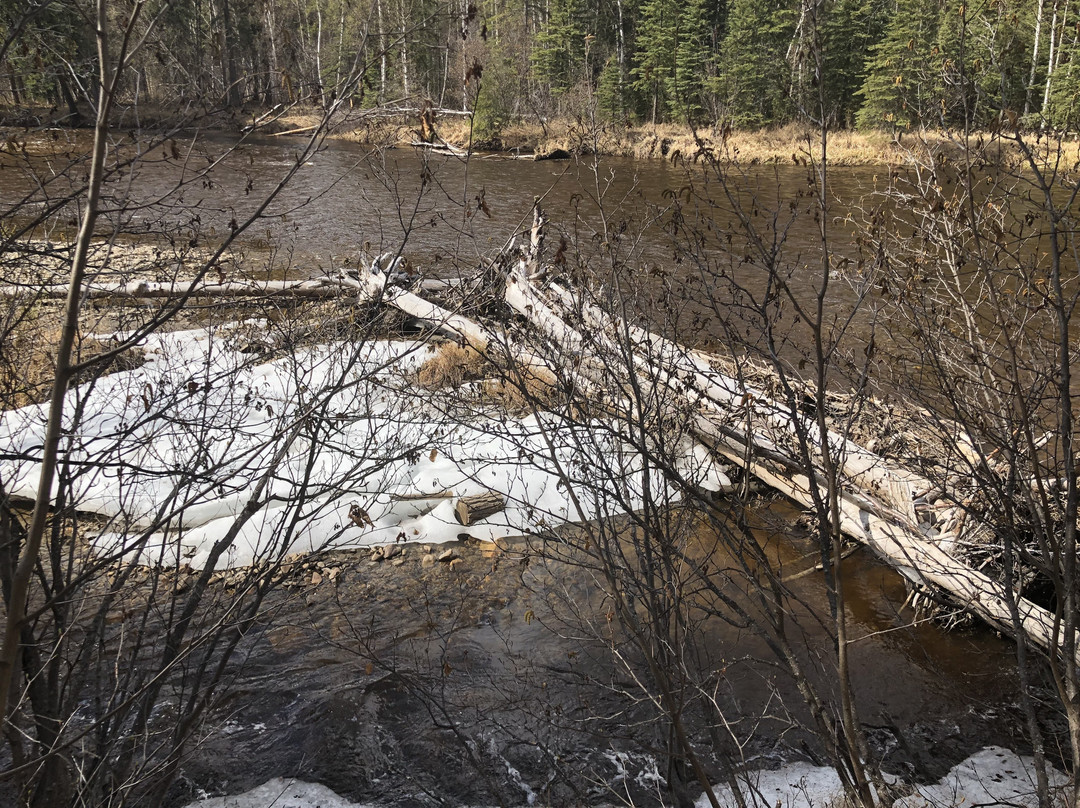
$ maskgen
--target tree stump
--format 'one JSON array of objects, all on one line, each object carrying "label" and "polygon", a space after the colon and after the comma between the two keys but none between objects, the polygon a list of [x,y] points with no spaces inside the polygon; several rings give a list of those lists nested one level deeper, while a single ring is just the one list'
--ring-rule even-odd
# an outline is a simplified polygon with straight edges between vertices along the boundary
[{"label": "tree stump", "polygon": [[464,496],[459,498],[455,506],[455,516],[461,525],[470,525],[482,520],[493,514],[503,510],[505,506],[505,500],[503,496],[495,492],[487,492],[483,494]]}]

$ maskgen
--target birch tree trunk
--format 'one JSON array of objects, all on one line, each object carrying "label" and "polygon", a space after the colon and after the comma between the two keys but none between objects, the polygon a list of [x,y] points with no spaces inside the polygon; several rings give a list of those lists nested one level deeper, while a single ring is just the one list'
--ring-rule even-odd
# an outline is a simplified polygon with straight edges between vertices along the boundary
[{"label": "birch tree trunk", "polygon": [[273,3],[268,3],[265,10],[265,16],[270,55],[270,67],[271,77],[267,84],[268,88],[267,104],[274,105],[278,96],[276,90],[277,82],[281,81],[282,73],[277,48],[276,24]]},{"label": "birch tree trunk", "polygon": [[322,21],[321,0],[316,0],[315,5],[317,26],[316,31],[315,60],[315,86],[319,105],[323,106],[323,75],[321,58],[322,44],[322,31],[323,25]]},{"label": "birch tree trunk", "polygon": [[1034,38],[1028,84],[1025,95],[1024,117],[1030,113],[1031,95],[1034,88],[1037,70],[1041,36],[1041,30],[1045,4],[1045,0],[1039,0],[1036,14],[1035,25]]},{"label": "birch tree trunk", "polygon": [[1054,0],[1052,17],[1049,35],[1048,50],[1048,59],[1047,74],[1044,86],[1044,91],[1041,111],[1044,121],[1047,114],[1050,100],[1052,79],[1055,68],[1055,36],[1057,31],[1058,21],[1058,0]]},{"label": "birch tree trunk", "polygon": [[399,50],[402,79],[402,96],[406,104],[411,96],[410,89],[409,58],[409,26],[407,15],[406,0],[401,0],[398,8],[400,17],[400,30],[397,34],[400,38],[400,46]]},{"label": "birch tree trunk", "polygon": [[375,0],[378,29],[378,41],[380,64],[380,76],[379,91],[377,99],[377,104],[381,106],[386,98],[388,48],[387,43],[387,33],[385,27],[384,14],[382,4],[383,0]]}]

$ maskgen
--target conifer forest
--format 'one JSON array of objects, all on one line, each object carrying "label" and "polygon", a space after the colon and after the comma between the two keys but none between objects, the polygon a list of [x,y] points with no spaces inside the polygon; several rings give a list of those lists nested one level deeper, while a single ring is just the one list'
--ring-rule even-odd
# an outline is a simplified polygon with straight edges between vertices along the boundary
[{"label": "conifer forest", "polygon": [[[130,65],[129,90],[143,101],[168,105],[216,98],[232,108],[298,102],[327,106],[344,76],[355,73],[363,78],[349,89],[352,108],[437,108],[475,111],[480,125],[492,131],[505,121],[578,116],[589,104],[611,123],[679,123],[747,127],[796,123],[904,131],[919,122],[933,126],[987,128],[1002,120],[1063,128],[1076,127],[1080,97],[1080,4],[1075,0],[824,0],[820,2],[736,0],[417,0],[186,0],[165,6],[150,43]],[[32,0],[28,15],[24,0],[3,0],[0,24],[6,35],[0,49],[0,91],[13,105],[48,104],[72,111],[93,76],[93,28],[74,0]],[[134,2],[110,3],[114,15],[125,16]],[[820,105],[817,87],[824,87],[825,105]]]}]

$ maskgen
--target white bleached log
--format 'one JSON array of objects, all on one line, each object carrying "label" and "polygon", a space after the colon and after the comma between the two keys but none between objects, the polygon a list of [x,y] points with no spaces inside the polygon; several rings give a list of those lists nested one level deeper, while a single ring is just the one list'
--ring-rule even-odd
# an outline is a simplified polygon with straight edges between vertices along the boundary
[{"label": "white bleached log", "polygon": [[[864,496],[848,491],[840,496],[841,529],[844,534],[870,547],[881,558],[910,580],[935,591],[947,593],[952,601],[1008,635],[1015,635],[1008,594],[1000,584],[914,533],[904,525],[901,515]],[[813,507],[813,497],[808,477],[755,457],[747,467],[748,472],[805,507]],[[1053,654],[1060,646],[1060,634],[1053,614],[1022,597],[1015,597],[1023,633],[1044,652]],[[743,447],[706,418],[698,420],[698,431],[716,436],[716,448],[733,462],[742,464],[746,455]]]},{"label": "white bleached log", "polygon": [[[644,390],[660,384],[683,396],[684,404],[697,412],[693,429],[723,456],[805,507],[813,507],[815,493],[799,459],[781,448],[799,431],[816,450],[818,459],[823,440],[842,464],[843,486],[840,496],[840,528],[844,534],[871,547],[881,558],[916,583],[949,595],[952,600],[1005,633],[1016,634],[1009,601],[1015,599],[1024,636],[1051,655],[1060,647],[1059,626],[1052,613],[1021,597],[1012,598],[999,583],[955,558],[919,533],[912,492],[930,488],[929,481],[831,431],[822,435],[817,425],[713,368],[709,362],[670,341],[633,327],[572,298],[567,291],[555,288],[551,305],[526,279],[511,276],[507,285],[507,301],[551,338],[564,341],[567,350],[580,354],[592,346],[605,346],[603,335],[587,341],[554,310],[561,303],[601,334],[613,328],[616,336],[628,336],[640,346],[627,357],[626,345],[615,337],[620,364],[628,358]],[[604,356],[594,355],[578,363],[586,374],[604,365]],[[740,434],[731,424],[749,426]]]},{"label": "white bleached log", "polygon": [[[223,283],[156,281],[141,279],[111,283],[91,283],[83,289],[83,298],[89,300],[119,298],[146,299],[183,297],[240,298],[272,296],[288,296],[302,298],[339,298],[344,290],[358,290],[362,288],[357,279],[345,275],[338,277],[286,280],[246,281],[232,281]],[[0,286],[0,298],[65,299],[68,292],[67,286],[59,284],[39,285],[27,284]],[[460,284],[459,279],[427,278],[419,281],[416,285],[420,290],[436,292],[451,289]]]},{"label": "white bleached log", "polygon": [[[340,296],[342,288],[351,285],[344,279],[317,279],[274,281],[243,281],[219,283],[189,282],[160,282],[143,279],[137,279],[132,281],[112,283],[92,283],[83,289],[84,299],[121,298],[175,298],[187,295],[201,297],[237,298],[287,294],[299,297],[326,298]],[[66,297],[69,289],[64,285],[53,284],[44,286],[28,285],[6,286],[0,287],[0,298],[31,297],[42,299],[61,299]]]}]

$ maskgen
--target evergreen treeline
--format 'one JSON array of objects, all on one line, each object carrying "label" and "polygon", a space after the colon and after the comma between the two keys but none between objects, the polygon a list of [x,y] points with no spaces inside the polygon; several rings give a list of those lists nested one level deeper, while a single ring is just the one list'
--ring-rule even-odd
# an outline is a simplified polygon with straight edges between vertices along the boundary
[{"label": "evergreen treeline", "polygon": [[[347,91],[352,105],[417,108],[428,100],[436,106],[476,110],[483,130],[492,131],[515,116],[544,119],[595,109],[609,121],[721,123],[742,127],[823,120],[833,126],[904,129],[915,125],[992,127],[1002,120],[1075,129],[1080,113],[1080,0],[710,0],[147,0],[142,17],[162,16],[127,83],[130,97],[158,103],[210,102],[232,107],[299,101],[320,105],[336,97],[345,76],[362,75]],[[93,32],[83,0],[0,0],[0,92],[14,105],[48,104],[74,112],[92,82]],[[115,0],[112,13],[127,17],[136,0]]]}]

